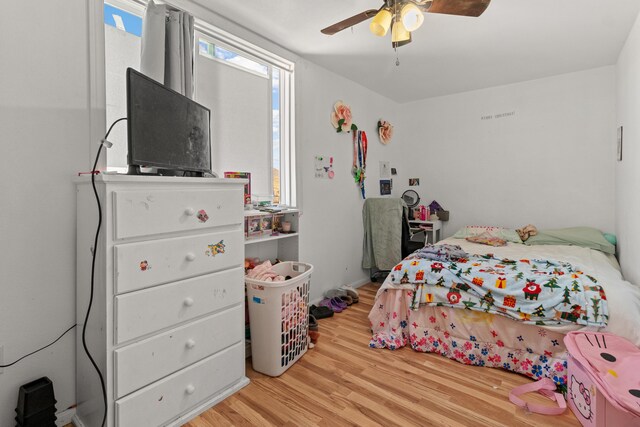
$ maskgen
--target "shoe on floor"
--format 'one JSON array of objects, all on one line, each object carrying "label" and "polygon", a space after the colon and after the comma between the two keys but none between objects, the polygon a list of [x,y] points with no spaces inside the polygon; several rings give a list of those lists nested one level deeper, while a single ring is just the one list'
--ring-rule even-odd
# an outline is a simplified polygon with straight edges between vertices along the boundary
[{"label": "shoe on floor", "polygon": [[351,305],[358,302],[358,295],[355,291],[351,291],[343,289],[332,289],[325,292],[325,298],[340,298],[349,305]]},{"label": "shoe on floor", "polygon": [[319,329],[319,327],[316,319],[314,315],[313,314],[309,314],[309,330],[312,331],[318,331]]},{"label": "shoe on floor", "polygon": [[335,297],[331,299],[332,304],[335,306],[339,307],[341,310],[342,311],[346,309],[347,309],[348,305],[347,303],[343,301],[340,297]]},{"label": "shoe on floor", "polygon": [[353,303],[357,303],[359,300],[359,294],[357,290],[355,289],[350,285],[342,285],[337,289],[340,291],[346,292],[348,296],[352,297]]},{"label": "shoe on floor", "polygon": [[309,336],[311,340],[311,343],[315,345],[317,342],[320,336],[320,333],[317,331],[309,331]]},{"label": "shoe on floor", "polygon": [[332,309],[328,307],[324,306],[319,306],[311,305],[310,308],[310,314],[316,319],[321,319],[331,317],[335,314],[334,313]]}]

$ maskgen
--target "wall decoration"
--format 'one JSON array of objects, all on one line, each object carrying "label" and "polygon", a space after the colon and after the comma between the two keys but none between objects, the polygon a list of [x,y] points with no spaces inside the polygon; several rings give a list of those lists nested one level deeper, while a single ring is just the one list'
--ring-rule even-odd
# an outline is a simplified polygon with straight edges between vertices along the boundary
[{"label": "wall decoration", "polygon": [[352,115],[350,107],[341,101],[337,101],[334,105],[334,110],[331,114],[331,122],[337,133],[344,132],[357,131],[357,127],[352,121]]},{"label": "wall decoration", "polygon": [[389,179],[391,176],[389,161],[381,161],[379,162],[380,166],[380,178],[383,179]]},{"label": "wall decoration", "polygon": [[397,171],[396,168],[391,168],[391,175],[397,175]]},{"label": "wall decoration", "polygon": [[497,119],[508,118],[516,115],[516,111],[509,111],[511,112],[506,112],[494,114],[486,114],[481,116],[480,119],[483,121]]},{"label": "wall decoration", "polygon": [[390,195],[391,193],[391,181],[389,180],[380,180],[380,195]]},{"label": "wall decoration", "polygon": [[333,179],[335,175],[333,168],[333,157],[329,157],[320,155],[316,155],[314,162],[315,174],[315,178],[326,179]]},{"label": "wall decoration", "polygon": [[365,188],[364,184],[368,143],[366,133],[363,131],[355,131],[353,134],[353,156],[352,173],[355,183],[359,185],[361,193],[363,199],[365,199]]},{"label": "wall decoration", "polygon": [[420,185],[419,180],[419,178],[409,178],[409,186],[418,186]]},{"label": "wall decoration", "polygon": [[381,143],[385,145],[389,143],[393,135],[393,126],[388,122],[383,120],[379,120],[377,125],[378,133]]},{"label": "wall decoration", "polygon": [[622,161],[623,137],[623,126],[619,126],[617,132],[617,159],[618,161]]}]

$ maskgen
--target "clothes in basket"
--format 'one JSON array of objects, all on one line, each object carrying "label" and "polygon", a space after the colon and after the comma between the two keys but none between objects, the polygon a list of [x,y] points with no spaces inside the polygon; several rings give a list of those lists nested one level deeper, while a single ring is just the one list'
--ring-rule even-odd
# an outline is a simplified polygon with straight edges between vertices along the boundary
[{"label": "clothes in basket", "polygon": [[567,400],[569,406],[583,426],[614,427],[623,426],[640,427],[640,349],[625,339],[613,334],[597,332],[571,332],[565,336],[564,341],[569,353],[568,368]]}]

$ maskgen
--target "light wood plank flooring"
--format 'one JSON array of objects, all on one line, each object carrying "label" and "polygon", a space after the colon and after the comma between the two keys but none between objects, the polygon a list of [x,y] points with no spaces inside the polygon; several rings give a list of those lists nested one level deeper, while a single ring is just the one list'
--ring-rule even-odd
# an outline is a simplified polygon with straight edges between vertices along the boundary
[{"label": "light wood plank flooring", "polygon": [[[529,415],[509,402],[508,393],[513,387],[532,381],[525,377],[498,369],[467,366],[438,355],[419,353],[407,348],[395,351],[370,349],[368,345],[370,335],[367,315],[372,305],[377,286],[370,284],[360,288],[360,302],[332,318],[319,320],[321,336],[318,345],[280,377],[272,378],[253,371],[249,362],[246,369],[252,384],[190,422],[186,427],[209,427],[242,425],[279,426],[396,426],[580,426],[575,416],[568,410],[561,416]],[[541,397],[530,396],[537,402],[551,402]]]}]

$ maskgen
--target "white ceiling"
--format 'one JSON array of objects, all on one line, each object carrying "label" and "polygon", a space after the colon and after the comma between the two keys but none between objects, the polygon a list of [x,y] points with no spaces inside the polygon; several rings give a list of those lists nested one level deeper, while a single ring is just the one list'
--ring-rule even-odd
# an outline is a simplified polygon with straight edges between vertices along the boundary
[{"label": "white ceiling", "polygon": [[322,66],[361,84],[389,98],[402,103],[437,96],[523,81],[607,65],[614,64],[640,9],[640,0],[493,0],[486,12],[479,18],[427,14],[423,26],[413,33],[413,42],[398,49],[400,66],[395,65],[396,58],[388,35],[383,39],[369,33],[369,20],[333,36],[320,34],[322,28],[367,9],[378,8],[383,2],[379,0],[198,0],[220,15]]}]

